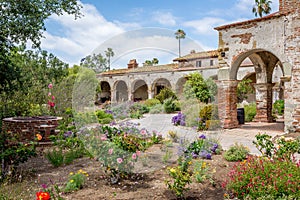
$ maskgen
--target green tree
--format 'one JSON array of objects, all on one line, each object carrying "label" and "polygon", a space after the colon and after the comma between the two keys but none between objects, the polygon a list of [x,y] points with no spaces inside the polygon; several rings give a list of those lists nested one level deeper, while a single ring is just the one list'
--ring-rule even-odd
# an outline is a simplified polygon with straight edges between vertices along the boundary
[{"label": "green tree", "polygon": [[160,61],[156,58],[153,58],[152,61],[153,65],[157,65],[159,62]]},{"label": "green tree", "polygon": [[100,73],[109,70],[108,63],[107,59],[100,53],[96,55],[96,54],[86,56],[80,64],[80,66],[88,68],[93,70],[97,73]]},{"label": "green tree", "polygon": [[176,39],[178,39],[179,45],[179,57],[181,57],[181,45],[180,40],[185,38],[186,34],[182,29],[178,29],[175,33]]},{"label": "green tree", "polygon": [[186,77],[187,79],[187,80],[184,86],[184,93],[187,99],[188,98],[196,98],[198,99],[202,102],[208,103],[208,102],[211,97],[211,95],[208,86],[206,82],[202,76],[199,72],[195,72],[190,74]]},{"label": "green tree", "polygon": [[111,64],[111,57],[115,56],[114,55],[114,53],[112,49],[113,48],[107,48],[107,50],[105,52],[106,58],[107,56],[108,64],[108,70],[110,70]]},{"label": "green tree", "polygon": [[145,60],[144,65],[149,66],[157,65],[159,62],[160,61],[156,58],[151,59],[153,60]]},{"label": "green tree", "polygon": [[256,18],[258,14],[261,18],[263,15],[264,14],[269,14],[271,11],[271,5],[269,5],[273,2],[269,0],[255,0],[255,5],[253,7],[252,12],[255,14]]},{"label": "green tree", "polygon": [[53,14],[60,15],[64,13],[75,15],[75,18],[79,17],[81,5],[75,0],[25,0],[20,1],[10,0],[2,0],[0,3],[0,20],[1,18],[0,27],[0,93],[4,91],[9,93],[15,89],[15,85],[18,81],[21,75],[18,66],[13,65],[10,59],[14,50],[15,46],[31,41],[34,47],[39,47],[43,32],[46,30],[44,22],[47,18]]},{"label": "green tree", "polygon": [[243,100],[247,99],[248,95],[249,94],[254,93],[253,87],[251,86],[252,80],[250,79],[246,79],[242,80],[242,81],[238,83],[237,90],[237,94],[238,102],[242,102]]}]

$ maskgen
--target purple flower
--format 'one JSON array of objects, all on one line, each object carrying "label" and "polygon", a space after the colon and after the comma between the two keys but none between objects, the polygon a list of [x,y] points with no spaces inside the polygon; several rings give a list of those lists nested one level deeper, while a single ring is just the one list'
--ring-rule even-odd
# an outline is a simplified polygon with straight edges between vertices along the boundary
[{"label": "purple flower", "polygon": [[206,158],[207,159],[211,159],[212,157],[210,153],[207,153]]},{"label": "purple flower", "polygon": [[72,131],[67,131],[64,133],[64,137],[68,137],[72,136],[73,132],[72,134]]},{"label": "purple flower", "polygon": [[198,137],[201,139],[206,139],[206,136],[203,134]]},{"label": "purple flower", "polygon": [[46,190],[47,186],[46,184],[42,184],[41,186],[44,190],[45,188]]},{"label": "purple flower", "polygon": [[192,158],[194,159],[198,157],[198,155],[194,152],[192,152]]}]

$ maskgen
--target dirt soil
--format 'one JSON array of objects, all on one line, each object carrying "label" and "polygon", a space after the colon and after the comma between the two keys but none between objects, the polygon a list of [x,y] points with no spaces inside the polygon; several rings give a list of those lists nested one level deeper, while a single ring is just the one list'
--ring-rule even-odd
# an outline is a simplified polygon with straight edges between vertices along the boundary
[{"label": "dirt soil", "polygon": [[[87,158],[82,158],[75,160],[72,164],[56,168],[51,165],[48,160],[41,155],[31,159],[26,163],[22,164],[21,169],[25,185],[23,190],[27,190],[31,193],[29,199],[34,199],[35,193],[40,190],[42,184],[51,185],[54,183],[61,186],[65,184],[70,173],[75,172],[81,169],[87,172],[89,175],[83,188],[72,193],[61,195],[66,199],[79,200],[83,199],[87,200],[112,199],[124,200],[135,199],[176,199],[174,193],[167,189],[165,182],[169,177],[166,169],[171,166],[175,166],[177,157],[177,144],[173,145],[168,151],[172,151],[173,155],[167,161],[163,162],[163,157],[166,153],[161,143],[148,149],[146,153],[141,155],[139,161],[136,165],[134,174],[126,180],[122,180],[117,184],[111,184],[108,178],[101,169],[99,162],[93,159]],[[218,200],[223,198],[225,191],[221,185],[234,163],[225,161],[222,155],[213,155],[212,160],[205,160],[210,166],[211,171],[215,170],[213,176],[214,184],[210,183],[208,180],[202,183],[193,183],[189,185],[190,190],[185,193],[185,198],[188,199]]]}]

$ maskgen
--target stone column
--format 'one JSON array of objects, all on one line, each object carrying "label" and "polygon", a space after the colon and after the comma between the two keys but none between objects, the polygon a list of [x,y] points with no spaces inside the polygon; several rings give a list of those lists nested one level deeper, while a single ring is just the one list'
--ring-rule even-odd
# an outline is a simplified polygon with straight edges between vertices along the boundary
[{"label": "stone column", "polygon": [[154,98],[154,92],[151,87],[152,86],[148,86],[148,99],[150,99]]},{"label": "stone column", "polygon": [[272,98],[273,88],[274,84],[272,83],[257,83],[259,84],[255,84],[254,86],[256,90],[256,115],[254,119],[255,122],[273,122],[274,120],[272,114]]},{"label": "stone column", "polygon": [[112,88],[111,93],[111,103],[117,103],[116,94],[116,90],[113,90]]},{"label": "stone column", "polygon": [[217,82],[218,88],[218,111],[219,117],[221,121],[222,127],[226,129],[229,129],[238,127],[237,112],[237,87],[238,81],[234,80],[223,80]]}]

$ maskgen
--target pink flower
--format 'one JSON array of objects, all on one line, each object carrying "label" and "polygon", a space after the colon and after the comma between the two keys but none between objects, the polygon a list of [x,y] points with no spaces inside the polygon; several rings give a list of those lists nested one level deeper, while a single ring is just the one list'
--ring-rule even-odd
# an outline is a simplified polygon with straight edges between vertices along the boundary
[{"label": "pink flower", "polygon": [[123,159],[121,158],[117,158],[117,161],[120,165],[123,161]]},{"label": "pink flower", "polygon": [[52,96],[52,100],[55,100],[55,96]]},{"label": "pink flower", "polygon": [[111,149],[113,148],[109,149],[108,153],[109,153],[110,156],[113,152],[113,149]]},{"label": "pink flower", "polygon": [[136,151],[136,155],[139,156],[140,156],[141,151],[140,153],[140,151]]},{"label": "pink flower", "polygon": [[143,128],[140,132],[140,134],[145,135],[147,134],[147,131],[144,129]]},{"label": "pink flower", "polygon": [[54,107],[55,105],[55,103],[50,101],[48,101],[48,105],[51,107]]},{"label": "pink flower", "polygon": [[134,161],[137,157],[137,154],[135,153],[132,154],[132,158]]},{"label": "pink flower", "polygon": [[52,89],[53,87],[52,83],[51,82],[48,86],[49,89]]},{"label": "pink flower", "polygon": [[107,140],[106,136],[102,136],[101,139],[103,141]]},{"label": "pink flower", "polygon": [[48,94],[49,97],[52,95],[50,91]]}]

